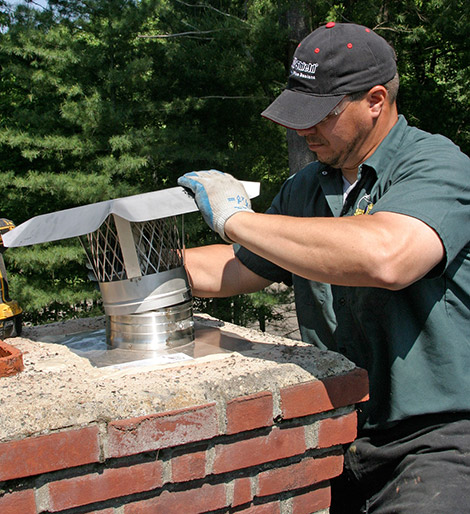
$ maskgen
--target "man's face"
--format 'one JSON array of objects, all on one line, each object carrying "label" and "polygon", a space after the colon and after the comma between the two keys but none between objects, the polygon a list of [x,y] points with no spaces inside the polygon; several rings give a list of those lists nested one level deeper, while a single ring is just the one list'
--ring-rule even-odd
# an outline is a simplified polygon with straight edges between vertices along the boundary
[{"label": "man's face", "polygon": [[315,153],[319,161],[332,167],[342,169],[355,168],[364,160],[367,150],[366,140],[372,128],[372,121],[367,116],[367,104],[365,100],[350,102],[347,97],[335,109],[338,114],[331,113],[316,125],[308,129],[296,130],[297,134],[305,138],[310,150]]}]

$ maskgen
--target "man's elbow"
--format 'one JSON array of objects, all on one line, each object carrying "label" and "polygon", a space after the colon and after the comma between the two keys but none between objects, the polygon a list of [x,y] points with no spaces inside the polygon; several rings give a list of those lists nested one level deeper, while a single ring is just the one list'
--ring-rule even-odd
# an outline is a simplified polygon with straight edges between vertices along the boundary
[{"label": "man's elbow", "polygon": [[404,258],[394,255],[382,256],[381,260],[376,262],[371,273],[376,286],[385,289],[393,291],[399,291],[409,286],[422,278],[435,266],[440,262],[437,259],[435,262],[428,259]]},{"label": "man's elbow", "polygon": [[434,229],[417,219],[402,215],[390,213],[379,213],[366,220],[372,223],[376,220],[378,229],[375,233],[373,251],[368,262],[370,275],[377,283],[377,287],[397,291],[405,288],[416,282],[425,276],[445,259],[445,249],[441,239]]},{"label": "man's elbow", "polygon": [[407,279],[392,266],[386,266],[382,264],[380,266],[375,268],[371,274],[371,280],[374,287],[376,287],[393,291],[397,291],[405,288],[409,285],[415,281],[413,280]]}]

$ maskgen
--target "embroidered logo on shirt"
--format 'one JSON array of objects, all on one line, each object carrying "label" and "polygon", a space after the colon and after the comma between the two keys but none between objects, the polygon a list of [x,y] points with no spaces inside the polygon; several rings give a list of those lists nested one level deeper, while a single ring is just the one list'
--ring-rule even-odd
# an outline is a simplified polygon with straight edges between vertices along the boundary
[{"label": "embroidered logo on shirt", "polygon": [[370,195],[364,195],[357,201],[354,216],[358,215],[369,214],[372,209],[374,205],[371,200],[371,199]]}]

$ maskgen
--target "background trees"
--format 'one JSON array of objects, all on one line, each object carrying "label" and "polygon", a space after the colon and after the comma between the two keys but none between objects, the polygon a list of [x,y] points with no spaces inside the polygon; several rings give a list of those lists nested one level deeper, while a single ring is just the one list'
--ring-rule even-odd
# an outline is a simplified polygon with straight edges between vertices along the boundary
[{"label": "background trees", "polygon": [[[37,214],[175,185],[177,177],[188,170],[212,167],[231,172],[240,179],[262,181],[262,194],[255,207],[262,211],[290,170],[285,130],[260,118],[259,113],[284,87],[291,56],[299,40],[318,25],[331,20],[360,22],[373,28],[393,43],[398,55],[402,84],[398,106],[411,122],[421,128],[449,136],[469,154],[470,149],[468,84],[469,78],[469,5],[462,0],[353,0],[338,2],[319,0],[56,0],[16,3],[0,0],[0,216],[12,219],[18,224]],[[87,277],[83,253],[75,240],[38,247],[8,250],[6,257],[13,294],[34,323],[94,308],[99,295]],[[196,215],[187,220],[188,245],[217,241]],[[260,299],[244,298],[247,312],[260,313]],[[226,302],[204,302],[203,309],[227,308]]]}]

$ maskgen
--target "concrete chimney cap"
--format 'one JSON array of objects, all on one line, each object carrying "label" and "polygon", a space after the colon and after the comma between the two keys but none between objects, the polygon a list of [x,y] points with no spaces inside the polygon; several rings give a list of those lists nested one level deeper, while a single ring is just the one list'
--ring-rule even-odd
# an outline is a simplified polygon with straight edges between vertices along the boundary
[{"label": "concrete chimney cap", "polygon": [[[2,236],[5,247],[14,247],[25,246],[54,241],[85,235],[97,230],[110,214],[114,214],[131,222],[141,222],[164,218],[194,212],[198,210],[193,197],[181,187],[175,187],[162,190],[105,201],[37,216],[19,225],[15,228]],[[253,198],[259,195],[260,187],[259,182],[242,182],[249,196]]]}]

